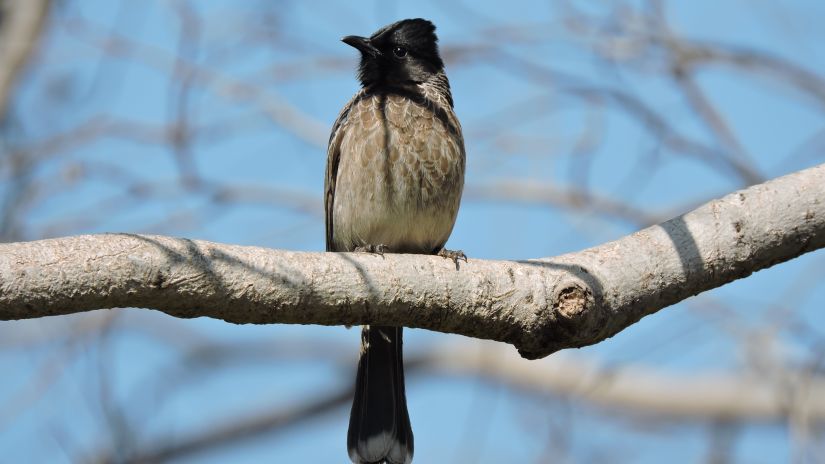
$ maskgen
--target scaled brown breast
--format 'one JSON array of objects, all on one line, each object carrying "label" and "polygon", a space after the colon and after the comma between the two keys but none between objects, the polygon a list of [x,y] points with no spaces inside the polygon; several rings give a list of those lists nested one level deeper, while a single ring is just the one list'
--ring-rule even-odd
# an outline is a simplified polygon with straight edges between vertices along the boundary
[{"label": "scaled brown breast", "polygon": [[439,100],[437,95],[428,96],[426,91],[416,95],[388,93],[372,94],[367,90],[360,91],[341,113],[330,140],[325,188],[325,202],[328,250],[347,251],[359,246],[384,244],[390,251],[429,253],[442,247],[448,238],[454,224],[462,192],[465,155],[460,126],[449,104]]}]

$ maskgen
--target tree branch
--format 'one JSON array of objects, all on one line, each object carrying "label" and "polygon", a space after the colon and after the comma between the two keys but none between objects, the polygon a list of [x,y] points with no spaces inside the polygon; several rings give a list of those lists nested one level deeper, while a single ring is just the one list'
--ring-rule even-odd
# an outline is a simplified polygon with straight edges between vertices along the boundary
[{"label": "tree branch", "polygon": [[34,49],[43,28],[50,6],[49,0],[0,0],[0,119],[5,114],[15,81],[22,71]]},{"label": "tree branch", "polygon": [[825,163],[715,200],[686,214],[612,242],[572,254],[526,261],[471,260],[458,268],[450,261],[435,256],[292,252],[149,235],[113,234],[73,237],[0,245],[0,320],[42,317],[97,309],[130,306],[158,309],[175,317],[213,317],[236,323],[289,323],[333,325],[378,323],[422,328],[511,343],[528,359],[543,357],[561,349],[594,344],[619,332],[644,316],[696,294],[746,276],[758,270],[825,246]]},{"label": "tree branch", "polygon": [[780,380],[752,372],[692,372],[679,375],[637,365],[610,367],[580,356],[557,356],[541,362],[520,362],[514,353],[507,353],[503,350],[486,348],[482,357],[477,350],[469,350],[465,345],[453,344],[434,350],[419,361],[421,366],[451,375],[479,375],[532,391],[570,397],[591,405],[669,420],[684,421],[709,421],[730,420],[740,422],[786,421],[792,409],[800,409],[812,420],[819,424],[825,422],[825,377],[790,368]]}]

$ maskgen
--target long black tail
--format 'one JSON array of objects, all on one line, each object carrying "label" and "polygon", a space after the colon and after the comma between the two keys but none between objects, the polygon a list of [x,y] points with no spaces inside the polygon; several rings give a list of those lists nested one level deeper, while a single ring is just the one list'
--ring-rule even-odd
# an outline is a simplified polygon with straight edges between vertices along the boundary
[{"label": "long black tail", "polygon": [[363,326],[361,350],[356,380],[355,394],[351,412],[348,436],[348,450],[350,458],[355,464],[407,464],[411,462],[413,453],[413,437],[407,409],[405,393],[402,348],[402,327]]}]

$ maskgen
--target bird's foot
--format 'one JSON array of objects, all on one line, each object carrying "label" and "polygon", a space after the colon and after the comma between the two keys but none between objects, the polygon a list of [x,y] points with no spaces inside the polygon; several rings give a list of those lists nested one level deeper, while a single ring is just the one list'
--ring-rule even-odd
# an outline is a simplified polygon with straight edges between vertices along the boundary
[{"label": "bird's foot", "polygon": [[459,260],[463,260],[467,263],[467,257],[463,251],[459,250],[449,250],[442,248],[437,254],[438,256],[449,259],[453,260],[457,270],[459,269]]},{"label": "bird's foot", "polygon": [[386,252],[390,252],[387,246],[383,244],[378,244],[376,245],[372,244],[367,245],[355,247],[354,252],[369,253],[377,254],[383,257]]}]

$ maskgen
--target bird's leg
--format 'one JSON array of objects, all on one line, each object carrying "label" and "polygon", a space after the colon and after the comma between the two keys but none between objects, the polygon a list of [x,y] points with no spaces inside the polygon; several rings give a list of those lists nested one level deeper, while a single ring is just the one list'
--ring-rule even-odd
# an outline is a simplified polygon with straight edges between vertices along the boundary
[{"label": "bird's leg", "polygon": [[459,267],[459,260],[463,260],[467,263],[467,257],[462,250],[448,250],[443,248],[438,251],[437,255],[441,257],[453,260],[457,270]]},{"label": "bird's leg", "polygon": [[369,245],[359,246],[355,247],[354,252],[371,253],[377,254],[383,257],[384,253],[389,251],[388,247],[383,244],[367,244]]}]

